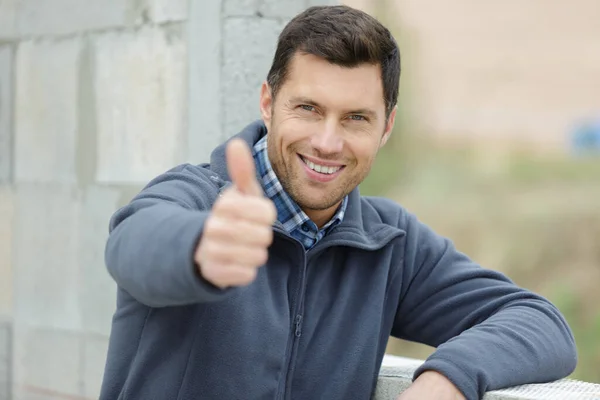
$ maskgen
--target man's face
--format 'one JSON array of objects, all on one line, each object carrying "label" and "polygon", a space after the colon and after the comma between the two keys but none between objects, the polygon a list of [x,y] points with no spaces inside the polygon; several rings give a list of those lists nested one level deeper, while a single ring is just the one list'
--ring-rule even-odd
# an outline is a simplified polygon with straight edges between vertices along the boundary
[{"label": "man's face", "polygon": [[262,116],[268,130],[268,154],[274,170],[286,191],[308,215],[318,224],[329,219],[345,195],[352,191],[367,175],[379,149],[387,140],[393,126],[396,110],[386,119],[380,66],[364,64],[354,68],[339,67],[315,56],[297,53],[290,63],[288,76],[273,100],[268,84],[263,84],[260,103]]}]

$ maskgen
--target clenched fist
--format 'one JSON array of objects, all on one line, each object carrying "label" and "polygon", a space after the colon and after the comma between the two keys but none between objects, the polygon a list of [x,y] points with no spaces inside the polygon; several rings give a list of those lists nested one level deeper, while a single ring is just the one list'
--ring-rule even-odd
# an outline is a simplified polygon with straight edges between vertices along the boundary
[{"label": "clenched fist", "polygon": [[206,220],[202,236],[195,253],[195,260],[203,277],[217,287],[240,286],[249,284],[255,280],[258,268],[265,264],[268,258],[268,250],[273,238],[272,226],[277,217],[276,209],[271,200],[265,197],[256,176],[254,161],[247,144],[237,138],[229,142],[226,150],[227,166],[233,185],[222,193],[213,206],[210,216]]}]

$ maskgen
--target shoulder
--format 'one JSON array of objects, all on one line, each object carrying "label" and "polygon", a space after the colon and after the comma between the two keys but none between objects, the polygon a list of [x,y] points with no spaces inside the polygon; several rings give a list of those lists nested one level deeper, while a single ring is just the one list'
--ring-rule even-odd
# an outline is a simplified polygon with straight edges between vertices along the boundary
[{"label": "shoulder", "polygon": [[198,208],[203,209],[211,206],[223,189],[226,184],[219,175],[212,171],[209,164],[201,164],[195,165],[187,163],[183,163],[173,167],[154,177],[147,183],[133,200],[147,199],[150,198],[174,203],[178,203],[189,208]]},{"label": "shoulder", "polygon": [[434,230],[422,221],[412,212],[394,200],[382,197],[377,197],[361,196],[363,218],[364,224],[383,224],[390,225],[414,236],[417,235],[423,238],[436,236],[437,241],[441,236],[434,232]]},{"label": "shoulder", "polygon": [[433,229],[420,220],[415,214],[393,200],[381,197],[372,197],[364,196],[362,200],[363,223],[367,229],[373,230],[377,226],[390,226],[401,231],[404,238],[404,247],[407,252],[411,254],[415,254],[420,253],[441,254],[449,248],[454,246],[451,239],[439,234]]},{"label": "shoulder", "polygon": [[184,163],[173,167],[156,176],[146,184],[145,189],[167,181],[178,181],[198,185],[206,189],[217,190],[226,183],[214,172],[210,168],[210,164],[201,164],[195,165],[188,163]]}]

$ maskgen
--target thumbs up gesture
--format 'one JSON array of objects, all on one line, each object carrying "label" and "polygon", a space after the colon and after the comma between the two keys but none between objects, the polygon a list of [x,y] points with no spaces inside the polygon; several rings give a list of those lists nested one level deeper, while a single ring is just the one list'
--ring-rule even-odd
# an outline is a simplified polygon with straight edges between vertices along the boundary
[{"label": "thumbs up gesture", "polygon": [[211,214],[206,220],[202,236],[194,256],[196,263],[202,276],[217,287],[240,286],[249,284],[254,281],[258,270],[268,260],[268,250],[273,238],[272,226],[277,216],[276,209],[272,201],[264,196],[261,186],[257,179],[253,157],[246,143],[238,139],[229,141],[226,151],[227,165],[233,186],[224,191],[212,207]]}]

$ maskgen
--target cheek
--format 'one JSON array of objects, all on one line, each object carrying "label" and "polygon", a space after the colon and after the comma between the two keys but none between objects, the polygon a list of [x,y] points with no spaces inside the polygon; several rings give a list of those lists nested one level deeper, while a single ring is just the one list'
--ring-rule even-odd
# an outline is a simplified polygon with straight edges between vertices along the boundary
[{"label": "cheek", "polygon": [[357,165],[360,167],[366,167],[372,163],[377,153],[378,144],[374,144],[372,140],[360,140],[348,145],[349,150],[350,149],[352,156],[355,160]]},{"label": "cheek", "polygon": [[311,132],[299,123],[293,123],[290,120],[287,125],[281,127],[280,142],[280,146],[283,153],[288,153],[292,152],[299,151],[305,146],[308,141],[308,137],[307,132]]}]

